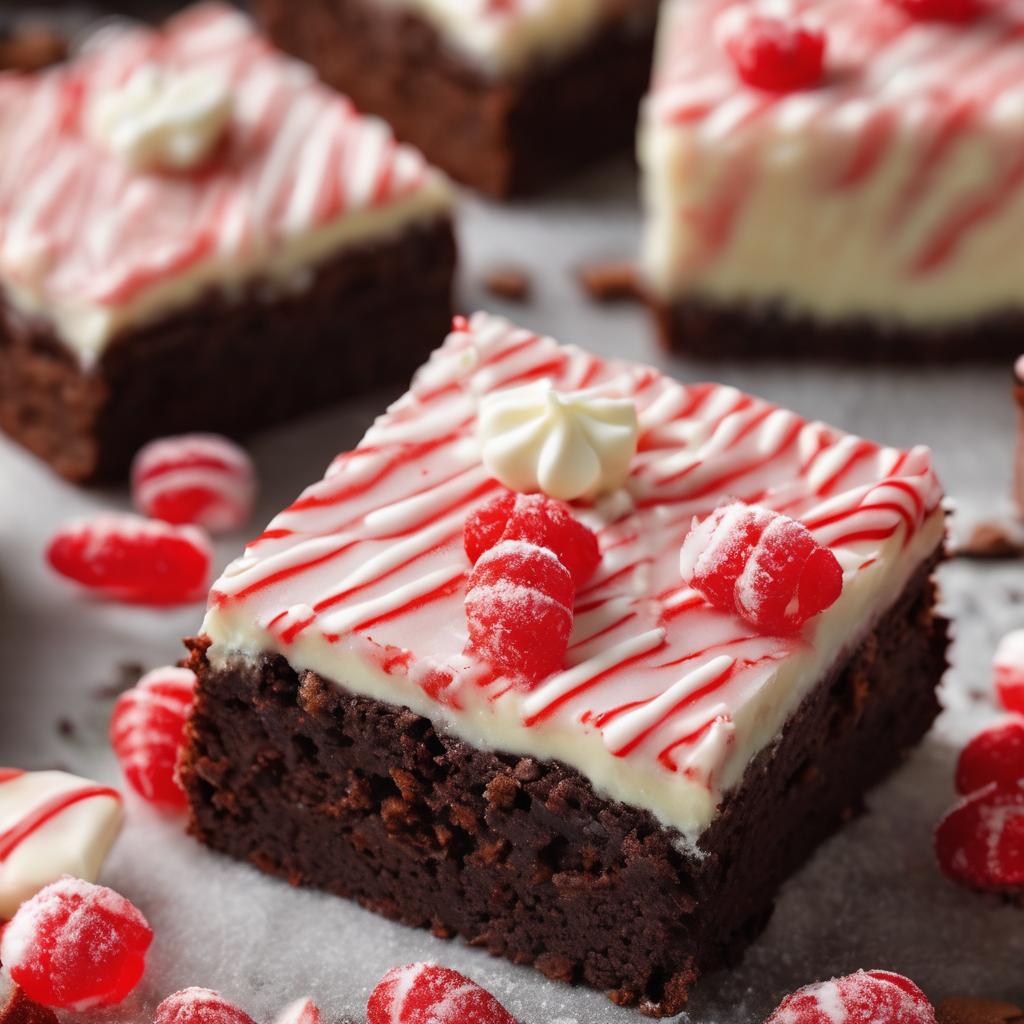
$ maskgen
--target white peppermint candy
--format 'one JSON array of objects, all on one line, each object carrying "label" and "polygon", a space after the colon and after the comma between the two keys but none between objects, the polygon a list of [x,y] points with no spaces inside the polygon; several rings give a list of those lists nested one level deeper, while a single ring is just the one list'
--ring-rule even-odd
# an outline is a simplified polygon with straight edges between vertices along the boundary
[{"label": "white peppermint candy", "polygon": [[636,405],[632,400],[606,397],[590,392],[559,393],[546,380],[522,387],[494,392],[481,400],[478,429],[484,465],[505,487],[524,493],[541,492],[561,501],[590,498],[620,487],[626,479],[637,445],[638,425]]}]

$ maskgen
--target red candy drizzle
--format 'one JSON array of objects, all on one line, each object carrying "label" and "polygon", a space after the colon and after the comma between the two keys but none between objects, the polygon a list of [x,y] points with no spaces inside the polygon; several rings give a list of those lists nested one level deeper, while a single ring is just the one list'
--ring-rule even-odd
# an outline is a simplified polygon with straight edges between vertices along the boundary
[{"label": "red candy drizzle", "polygon": [[821,32],[775,17],[753,15],[744,19],[743,24],[725,38],[725,48],[742,80],[753,87],[774,92],[787,92],[813,87],[823,78],[826,38]]},{"label": "red candy drizzle", "polygon": [[200,599],[207,591],[211,560],[210,545],[204,534],[194,527],[178,527],[155,520],[146,520],[135,516],[110,514],[76,522],[57,533],[47,549],[48,562],[58,573],[101,595],[130,602],[159,605],[180,603]]},{"label": "red candy drizzle", "polygon": [[468,650],[500,670],[534,683],[560,668],[567,648],[573,617],[574,588],[571,574],[551,551],[523,541],[504,540],[484,553],[477,562],[470,576],[465,602],[469,636]]},{"label": "red candy drizzle", "polygon": [[809,619],[834,604],[842,591],[842,569],[832,552],[818,544],[808,530],[797,521],[765,508],[736,503],[720,508],[690,529],[681,549],[681,577],[719,610],[735,613],[765,633],[778,634],[796,631]]},{"label": "red candy drizzle", "polygon": [[154,1024],[254,1024],[252,1018],[243,1011],[229,1002],[216,992],[206,988],[192,987],[175,993],[166,998],[157,1008],[154,1019]]},{"label": "red candy drizzle", "polygon": [[138,684],[118,699],[110,722],[110,740],[128,782],[137,793],[151,803],[169,809],[184,809],[187,799],[176,778],[176,763],[184,738],[184,729],[194,698],[197,677],[188,669],[168,667],[147,673]]},{"label": "red candy drizzle", "polygon": [[1024,785],[1002,786],[994,783],[963,798],[940,822],[935,835],[935,848],[940,867],[949,878],[979,890],[1006,893],[1024,892]]},{"label": "red candy drizzle", "polygon": [[962,752],[958,761],[956,772],[956,788],[962,794],[970,794],[993,783],[1002,787],[1011,787],[1024,782],[1024,718],[1015,716],[988,728],[975,736]]},{"label": "red candy drizzle", "polygon": [[79,1012],[120,1003],[136,986],[144,971],[146,951],[154,937],[144,917],[128,900],[109,889],[66,876],[46,887],[22,905],[4,931],[0,946],[0,959],[13,980],[31,1000],[46,1006]]},{"label": "red candy drizzle", "polygon": [[132,488],[134,505],[142,514],[174,524],[196,524],[214,533],[240,528],[250,516],[256,488],[254,470],[248,454],[232,441],[217,435],[193,434],[161,439],[150,443],[139,451],[132,468]]},{"label": "red candy drizzle", "polygon": [[515,1020],[490,993],[463,975],[449,968],[423,963],[416,963],[390,970],[372,992],[367,1007],[367,1024],[516,1024]]},{"label": "red candy drizzle", "polygon": [[526,541],[552,551],[569,571],[577,589],[583,586],[597,569],[601,558],[595,533],[577,520],[567,505],[542,495],[525,495],[507,491],[473,511],[467,519],[464,531],[465,550],[471,562],[475,564],[483,553],[504,540]]},{"label": "red candy drizzle", "polygon": [[786,997],[764,1024],[834,1024],[838,1020],[870,1022],[874,1024],[936,1024],[935,1011],[921,990],[910,979],[887,971],[873,970],[859,972],[829,981],[806,986]]},{"label": "red candy drizzle", "polygon": [[888,0],[915,19],[927,21],[937,21],[955,24],[963,24],[973,20],[985,13],[985,5],[979,0]]}]

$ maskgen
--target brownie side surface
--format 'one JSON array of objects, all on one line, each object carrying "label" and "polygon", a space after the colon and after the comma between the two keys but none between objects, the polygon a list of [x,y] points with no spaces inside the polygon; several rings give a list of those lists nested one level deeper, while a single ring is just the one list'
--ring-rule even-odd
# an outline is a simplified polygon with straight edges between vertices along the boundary
[{"label": "brownie side surface", "polygon": [[423,150],[428,159],[465,184],[498,197],[534,193],[610,154],[633,147],[639,104],[648,84],[653,52],[655,6],[646,0],[629,0],[577,51],[528,72],[505,78],[491,78],[450,51],[433,26],[418,16],[365,0],[308,0],[299,19],[288,0],[259,0],[253,5],[269,36],[283,49],[314,65],[326,80],[353,99],[358,108],[385,118],[399,137]]},{"label": "brownie side surface", "polygon": [[204,639],[191,640],[191,664],[201,679],[181,771],[191,806],[191,831],[204,843],[299,885],[314,886],[355,900],[371,910],[446,937],[458,936],[518,963],[531,963],[550,977],[602,989],[615,1001],[657,1016],[678,1013],[698,975],[735,961],[768,920],[778,887],[843,821],[861,808],[865,791],[886,776],[928,729],[938,710],[935,688],[946,666],[947,622],[935,614],[931,564],[923,567],[871,633],[805,699],[774,746],[757,757],[693,852],[648,812],[600,797],[581,774],[563,764],[472,748],[409,710],[356,696],[310,672],[296,674],[280,656],[211,667]]},{"label": "brownie side surface", "polygon": [[810,315],[793,313],[776,304],[717,303],[706,299],[688,298],[671,303],[651,302],[659,337],[665,349],[704,359],[741,358],[751,360],[796,357],[843,363],[866,362],[957,362],[1011,360],[1024,348],[1024,309],[987,314],[973,320],[944,327],[913,327],[865,317],[825,321]]},{"label": "brownie side surface", "polygon": [[369,389],[407,379],[450,328],[455,247],[451,224],[444,219],[343,251],[313,271],[301,288],[267,293],[265,284],[254,284],[244,296],[228,298],[212,293],[187,309],[116,337],[90,371],[40,322],[23,319],[0,300],[0,428],[74,482],[90,482],[124,476],[137,449],[151,438],[195,430],[210,430],[238,436]]}]

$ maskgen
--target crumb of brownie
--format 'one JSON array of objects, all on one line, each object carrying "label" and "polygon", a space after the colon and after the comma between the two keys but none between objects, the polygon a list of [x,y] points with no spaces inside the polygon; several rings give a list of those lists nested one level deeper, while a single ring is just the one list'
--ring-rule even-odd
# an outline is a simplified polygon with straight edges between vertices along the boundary
[{"label": "crumb of brownie", "polygon": [[973,559],[994,559],[1015,558],[1024,556],[1024,535],[1019,531],[1014,531],[1008,522],[997,520],[979,522],[964,541],[955,547],[953,554],[957,557]]},{"label": "crumb of brownie", "polygon": [[65,59],[69,53],[66,39],[58,32],[44,25],[30,25],[7,32],[0,32],[0,70],[6,70],[22,72],[35,72]]},{"label": "crumb of brownie", "polygon": [[997,1000],[966,996],[954,996],[941,1001],[937,1007],[937,1016],[938,1024],[1024,1024],[1024,1010],[1015,1005]]},{"label": "crumb of brownie", "polygon": [[496,298],[519,302],[529,300],[532,289],[532,282],[530,276],[524,269],[511,266],[502,266],[494,269],[487,274],[484,279],[484,285],[487,291]]},{"label": "crumb of brownie", "polygon": [[644,293],[636,267],[633,263],[624,261],[612,261],[587,265],[578,271],[578,280],[584,291],[593,301],[605,303],[618,302],[643,301]]}]

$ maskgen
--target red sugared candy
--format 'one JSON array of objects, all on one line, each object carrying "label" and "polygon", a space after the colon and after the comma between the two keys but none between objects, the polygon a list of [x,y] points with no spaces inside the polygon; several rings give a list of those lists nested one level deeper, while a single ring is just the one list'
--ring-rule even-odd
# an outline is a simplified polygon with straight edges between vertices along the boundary
[{"label": "red sugared candy", "polygon": [[534,683],[562,667],[573,620],[574,586],[569,572],[551,551],[522,541],[502,541],[479,558],[470,576],[465,602],[469,636],[468,650],[502,671]]},{"label": "red sugared candy", "polygon": [[841,567],[831,551],[817,543],[804,525],[786,516],[762,507],[735,503],[723,507],[693,526],[682,544],[680,564],[683,580],[702,594],[715,608],[739,615],[765,633],[787,633],[799,629],[806,621],[832,605],[840,595],[843,583]]},{"label": "red sugared candy", "polygon": [[193,701],[197,680],[194,673],[185,668],[168,667],[150,671],[131,689],[122,694],[115,705],[110,724],[109,737],[128,783],[142,797],[153,804],[169,809],[184,809],[187,799],[176,778],[176,764],[184,736],[184,729]]},{"label": "red sugared candy", "polygon": [[993,783],[1005,787],[1010,787],[1024,782],[1024,717],[1015,717],[1004,720],[986,729],[974,737],[961,753],[956,769],[956,787],[961,794],[969,794]]},{"label": "red sugared candy", "polygon": [[227,438],[211,434],[190,434],[156,440],[143,447],[136,456],[132,469],[133,502],[141,514],[175,524],[194,524],[214,533],[240,528],[250,516],[256,489],[255,474],[251,459],[243,449]]},{"label": "red sugared candy", "polygon": [[999,700],[1007,710],[1024,714],[1024,629],[1012,631],[1003,638],[997,648],[993,663],[995,687]]},{"label": "red sugared candy", "polygon": [[103,596],[129,602],[159,605],[188,602],[202,598],[207,591],[212,554],[209,542],[202,530],[188,526],[183,527],[130,515],[106,514],[73,523],[57,533],[46,551],[49,563],[60,574]]},{"label": "red sugared candy", "polygon": [[889,0],[916,20],[935,21],[957,24],[970,22],[985,12],[985,4],[980,0]]},{"label": "red sugared candy", "polygon": [[598,542],[595,533],[576,519],[567,505],[542,495],[525,495],[507,491],[473,511],[467,519],[464,531],[465,550],[471,562],[475,564],[482,554],[503,540],[525,541],[551,550],[569,571],[578,589],[593,575],[600,561]]},{"label": "red sugared candy", "polygon": [[867,1022],[871,1024],[936,1024],[935,1011],[922,991],[910,980],[898,974],[880,970],[862,971],[825,982],[808,985],[786,997],[764,1024],[835,1024],[836,1020]]},{"label": "red sugared candy", "polygon": [[319,1010],[312,1000],[308,997],[297,1000],[284,1009],[275,1019],[274,1024],[321,1024],[322,1019]]},{"label": "red sugared candy", "polygon": [[219,993],[205,988],[191,987],[172,994],[162,1001],[155,1011],[154,1024],[254,1024],[252,1018],[243,1011],[223,998]]},{"label": "red sugared candy", "polygon": [[724,46],[742,80],[753,87],[774,92],[786,92],[809,88],[818,84],[823,77],[826,46],[826,38],[822,32],[786,19],[762,15],[747,15],[725,36]]},{"label": "red sugared candy", "polygon": [[415,963],[388,971],[371,994],[367,1007],[367,1024],[516,1024],[515,1020],[490,993],[455,970],[431,964]]},{"label": "red sugared candy", "polygon": [[935,835],[935,850],[941,869],[949,878],[979,890],[1007,893],[1024,892],[1024,784],[1005,787],[992,784],[965,797],[956,804],[940,822]]},{"label": "red sugared candy", "polygon": [[23,903],[5,929],[0,944],[0,958],[11,979],[30,999],[45,1006],[78,1012],[118,1004],[133,990],[143,975],[146,953],[154,937],[144,917],[128,900],[110,889],[67,876],[51,884]]}]

